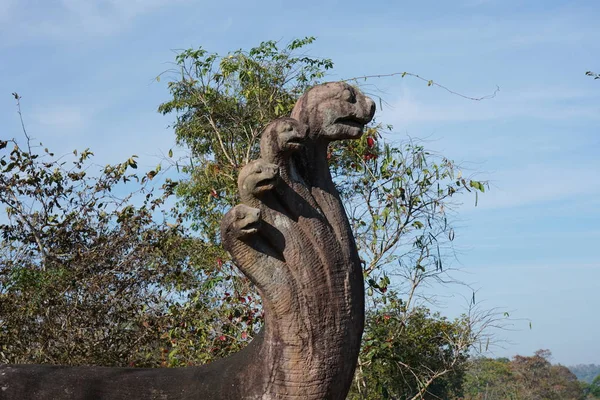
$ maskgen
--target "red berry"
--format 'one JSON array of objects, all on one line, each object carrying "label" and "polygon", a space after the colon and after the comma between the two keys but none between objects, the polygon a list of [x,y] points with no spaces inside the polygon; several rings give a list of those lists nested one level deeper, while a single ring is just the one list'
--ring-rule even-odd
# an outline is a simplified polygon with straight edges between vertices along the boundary
[{"label": "red berry", "polygon": [[374,139],[372,137],[368,137],[367,139],[367,143],[368,147],[372,148],[374,145]]}]

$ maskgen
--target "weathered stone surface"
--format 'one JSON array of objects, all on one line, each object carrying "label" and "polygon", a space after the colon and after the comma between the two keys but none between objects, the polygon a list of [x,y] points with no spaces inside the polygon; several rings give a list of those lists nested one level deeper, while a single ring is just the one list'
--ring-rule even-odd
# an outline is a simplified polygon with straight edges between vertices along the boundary
[{"label": "weathered stone surface", "polygon": [[235,206],[225,215],[221,224],[222,241],[238,267],[259,289],[265,313],[264,328],[245,349],[231,356],[205,366],[169,369],[149,369],[18,365],[0,366],[0,400],[76,400],[166,399],[345,399],[350,386],[358,355],[364,323],[364,285],[359,257],[350,226],[327,165],[327,147],[330,141],[359,138],[376,110],[374,102],[347,83],[333,82],[314,87],[300,98],[289,118],[277,119],[267,126],[261,138],[261,159],[253,161],[240,171],[238,183],[242,204]]}]

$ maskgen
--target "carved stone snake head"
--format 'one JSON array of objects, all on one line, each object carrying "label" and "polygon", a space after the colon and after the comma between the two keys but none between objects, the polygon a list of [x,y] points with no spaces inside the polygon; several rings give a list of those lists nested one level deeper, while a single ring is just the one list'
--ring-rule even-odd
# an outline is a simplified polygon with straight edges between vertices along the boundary
[{"label": "carved stone snake head", "polygon": [[307,127],[296,120],[292,118],[280,118],[271,122],[265,129],[262,135],[260,144],[261,154],[262,158],[269,162],[274,162],[282,157],[288,156],[302,147],[308,132]]},{"label": "carved stone snake head", "polygon": [[344,82],[331,82],[316,86],[304,93],[296,104],[292,112],[291,117],[308,126],[311,139],[319,139],[327,142],[336,140],[351,139],[356,139],[361,136],[365,125],[372,120],[375,112],[375,104],[373,100],[363,94],[359,90]]},{"label": "carved stone snake head", "polygon": [[[257,233],[261,224],[260,210],[243,204],[238,204],[233,208],[224,216],[222,225],[229,234],[238,239],[245,239]],[[225,232],[221,234],[225,237]]]},{"label": "carved stone snake head", "polygon": [[269,163],[261,159],[252,161],[242,168],[238,177],[238,189],[242,199],[259,198],[266,192],[274,189],[279,179],[279,168],[277,165]]}]

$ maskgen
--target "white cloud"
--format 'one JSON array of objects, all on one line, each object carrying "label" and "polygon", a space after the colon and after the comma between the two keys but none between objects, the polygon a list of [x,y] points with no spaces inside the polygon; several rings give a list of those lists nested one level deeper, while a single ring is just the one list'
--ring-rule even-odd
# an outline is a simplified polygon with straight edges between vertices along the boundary
[{"label": "white cloud", "polygon": [[[478,121],[502,118],[522,117],[535,118],[546,120],[561,120],[574,118],[594,120],[600,119],[600,109],[597,105],[598,92],[574,89],[565,89],[558,87],[530,88],[520,88],[515,91],[501,90],[494,99],[479,101],[455,101],[457,97],[443,94],[435,99],[412,95],[411,91],[405,87],[397,99],[390,102],[388,107],[383,112],[385,120],[399,126],[408,123]],[[574,102],[584,102],[588,104],[570,104]]]},{"label": "white cloud", "polygon": [[7,36],[12,44],[16,40],[13,32],[19,32],[19,39],[24,40],[41,37],[64,39],[77,38],[81,35],[111,35],[124,29],[139,15],[150,13],[163,7],[188,0],[59,0],[55,3],[38,3],[34,0],[25,0],[18,3],[12,0],[1,0],[8,3],[0,5],[0,21],[7,21],[0,29],[1,36]]},{"label": "white cloud", "polygon": [[4,0],[0,1],[0,22],[4,22],[8,20],[14,6],[16,2],[15,0]]},{"label": "white cloud", "polygon": [[79,107],[67,105],[59,105],[55,106],[50,106],[39,108],[31,113],[31,120],[34,124],[34,126],[39,127],[41,131],[49,130],[56,136],[65,136],[84,129],[86,125],[86,121],[90,119],[90,113]]},{"label": "white cloud", "polygon": [[[493,209],[511,208],[539,204],[545,204],[570,198],[579,200],[591,196],[600,196],[600,183],[596,175],[600,165],[597,160],[580,158],[575,162],[567,162],[569,151],[577,151],[585,142],[592,146],[594,142],[590,133],[562,127],[555,131],[548,127],[553,125],[553,121],[565,121],[561,125],[568,126],[573,121],[599,121],[598,94],[592,90],[554,86],[536,87],[530,86],[511,92],[502,90],[495,99],[478,102],[457,100],[455,96],[429,92],[417,91],[415,96],[408,87],[404,87],[399,98],[383,111],[381,120],[392,123],[397,129],[407,130],[416,135],[433,132],[434,136],[442,134],[448,138],[430,139],[438,143],[431,145],[452,158],[465,157],[470,160],[484,162],[474,168],[479,171],[483,168],[494,170],[483,175],[493,180],[491,193],[479,202],[478,208]],[[495,120],[505,121],[512,118],[522,118],[518,121],[527,121],[529,129],[519,134],[510,132],[487,134],[486,129],[496,124]],[[475,132],[479,129],[481,133],[463,133],[455,127],[447,124],[452,122],[470,123]],[[494,120],[484,125],[478,121]],[[570,135],[568,140],[564,141],[564,134]],[[397,136],[390,136],[391,139],[398,140]],[[541,124],[539,120],[551,122]]]},{"label": "white cloud", "polygon": [[[485,46],[488,51],[493,52],[500,50],[519,48],[533,46],[541,44],[575,44],[580,45],[598,33],[598,29],[594,19],[587,15],[582,15],[581,10],[565,8],[564,9],[533,13],[517,12],[504,16],[479,14],[473,15],[463,24],[449,24],[442,21],[435,21],[437,26],[432,26],[419,36],[428,40],[441,41],[455,43],[480,43]],[[473,0],[474,6],[481,5],[490,2]],[[451,47],[456,50],[456,44]]]},{"label": "white cloud", "polygon": [[596,196],[600,195],[600,184],[597,179],[598,163],[587,163],[574,166],[560,166],[549,164],[532,164],[513,169],[500,171],[494,174],[493,188],[489,196],[485,196],[485,200],[479,203],[479,208],[486,209],[507,208],[547,203],[559,200],[573,199],[573,204],[578,199],[591,195]]},{"label": "white cloud", "polygon": [[228,30],[233,26],[233,19],[232,17],[228,17],[223,24],[223,31],[227,31]]}]

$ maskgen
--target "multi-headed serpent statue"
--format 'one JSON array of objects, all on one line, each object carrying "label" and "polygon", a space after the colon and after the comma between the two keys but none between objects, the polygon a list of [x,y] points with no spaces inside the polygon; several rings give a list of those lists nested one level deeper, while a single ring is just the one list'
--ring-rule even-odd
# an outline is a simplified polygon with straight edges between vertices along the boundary
[{"label": "multi-headed serpent statue", "polygon": [[260,292],[265,318],[263,329],[245,349],[231,356],[204,366],[164,369],[45,366],[37,365],[0,365],[0,400],[135,400],[216,399],[221,400],[256,399],[345,399],[350,386],[357,360],[364,324],[364,284],[360,260],[349,223],[328,167],[327,150],[330,141],[359,138],[376,111],[374,102],[347,83],[335,82],[315,86],[304,94],[295,105],[290,118],[282,118],[272,121],[262,134],[260,145],[261,158],[246,165],[239,173],[238,185],[242,203],[228,211],[221,222],[222,243],[239,268],[256,286]]}]

